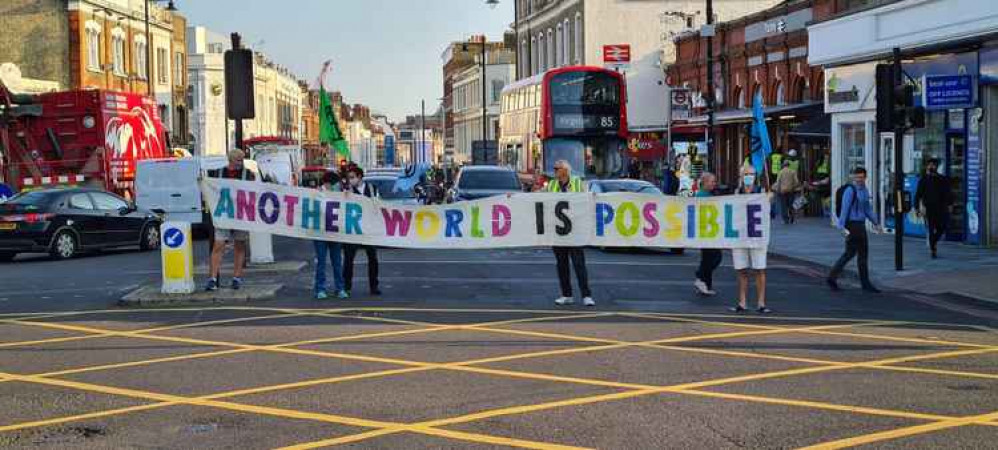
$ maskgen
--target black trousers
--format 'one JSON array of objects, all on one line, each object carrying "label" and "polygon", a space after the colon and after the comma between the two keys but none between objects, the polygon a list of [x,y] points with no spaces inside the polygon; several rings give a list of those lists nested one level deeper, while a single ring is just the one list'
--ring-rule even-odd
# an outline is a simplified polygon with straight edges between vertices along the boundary
[{"label": "black trousers", "polygon": [[927,233],[931,250],[935,252],[937,248],[937,243],[945,234],[948,226],[949,218],[948,212],[944,209],[930,209],[926,211],[927,229]]},{"label": "black trousers", "polygon": [[850,233],[845,242],[845,252],[836,263],[833,267],[829,276],[833,280],[838,278],[841,274],[844,268],[852,259],[858,255],[857,263],[861,282],[864,287],[872,287],[869,277],[868,256],[868,237],[865,225],[865,222],[847,222],[846,228]]},{"label": "black trousers", "polygon": [[379,265],[376,247],[359,245],[344,244],[344,268],[343,268],[345,287],[347,291],[352,291],[354,271],[354,264],[356,255],[359,250],[366,251],[367,259],[369,286],[372,292],[378,290],[379,282],[378,278],[379,272]]},{"label": "black trousers", "polygon": [[795,212],[793,207],[793,203],[797,193],[790,192],[792,193],[779,194],[779,198],[781,203],[781,208],[782,216],[784,223],[790,223],[794,222],[795,218]]},{"label": "black trousers", "polygon": [[717,249],[702,249],[700,263],[698,270],[696,272],[696,277],[705,283],[708,289],[713,290],[713,273],[721,263],[723,259],[723,254],[721,250]]},{"label": "black trousers", "polygon": [[553,249],[557,263],[557,269],[561,291],[563,297],[572,297],[573,295],[571,280],[571,269],[574,267],[580,289],[583,297],[591,297],[592,293],[589,286],[588,275],[585,258],[584,249],[580,247],[554,247]]}]

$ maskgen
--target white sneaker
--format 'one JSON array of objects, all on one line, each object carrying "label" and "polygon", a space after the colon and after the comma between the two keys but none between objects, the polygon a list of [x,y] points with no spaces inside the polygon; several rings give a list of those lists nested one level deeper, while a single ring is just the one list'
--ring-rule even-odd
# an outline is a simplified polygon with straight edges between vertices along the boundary
[{"label": "white sneaker", "polygon": [[555,300],[555,304],[561,306],[567,305],[571,305],[575,303],[574,299],[571,297],[561,297]]},{"label": "white sneaker", "polygon": [[595,300],[591,297],[584,297],[583,302],[584,306],[589,307],[594,307],[597,305],[596,304]]},{"label": "white sneaker", "polygon": [[706,293],[707,296],[711,296],[712,297],[717,295],[717,292],[713,290],[707,290]]},{"label": "white sneaker", "polygon": [[708,288],[704,281],[697,279],[694,283],[694,287],[699,295],[706,296],[711,295],[711,291]]}]

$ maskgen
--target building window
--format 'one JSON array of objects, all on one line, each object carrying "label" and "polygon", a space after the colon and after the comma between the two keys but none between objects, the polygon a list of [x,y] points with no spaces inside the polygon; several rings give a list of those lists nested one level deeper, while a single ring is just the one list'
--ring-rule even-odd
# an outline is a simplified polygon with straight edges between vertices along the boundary
[{"label": "building window", "polygon": [[786,105],[785,94],[784,83],[780,82],[777,87],[776,94],[776,106],[782,106]]},{"label": "building window", "polygon": [[538,73],[543,72],[547,70],[547,61],[546,57],[547,53],[546,39],[544,33],[541,33],[538,39],[538,46],[539,52]]},{"label": "building window", "polygon": [[864,166],[866,141],[866,123],[847,123],[840,126],[842,141],[843,168],[845,171],[843,175],[851,173],[855,168]]},{"label": "building window", "polygon": [[562,61],[562,65],[566,65],[566,66],[571,64],[571,45],[572,39],[570,29],[571,31],[570,21],[566,18],[563,23],[562,52],[563,57]]},{"label": "building window", "polygon": [[518,64],[520,68],[520,72],[519,73],[521,77],[530,70],[529,66],[530,64],[529,47],[526,39],[521,40],[521,47],[518,56]]},{"label": "building window", "polygon": [[530,75],[534,75],[538,73],[538,47],[537,39],[531,36],[531,46],[530,50],[531,54],[530,63]]},{"label": "building window", "polygon": [[86,24],[87,67],[88,69],[96,71],[102,71],[101,49],[102,39],[101,27],[95,22],[89,20]]},{"label": "building window", "polygon": [[176,86],[183,86],[184,72],[186,66],[184,63],[184,54],[181,52],[176,52],[174,60],[174,82]]},{"label": "building window", "polygon": [[135,73],[139,79],[145,80],[148,79],[147,66],[147,60],[148,56],[147,52],[148,48],[146,43],[143,39],[142,41],[136,41],[134,45],[134,52],[132,60],[134,65],[133,69],[133,73]]},{"label": "building window", "polygon": [[575,36],[575,54],[574,56],[576,64],[582,64],[584,47],[583,40],[583,33],[584,31],[581,14],[576,14],[574,30]]},{"label": "building window", "polygon": [[116,28],[112,34],[112,69],[114,74],[121,76],[126,76],[125,69],[125,41],[124,32],[120,29]]},{"label": "building window", "polygon": [[552,68],[556,66],[556,49],[554,32],[550,27],[547,31],[547,68]]},{"label": "building window", "polygon": [[169,67],[168,55],[167,50],[163,48],[157,48],[156,51],[157,77],[159,84],[166,84],[168,81]]},{"label": "building window", "polygon": [[563,49],[564,39],[563,34],[564,30],[561,24],[558,24],[556,32],[555,37],[553,41],[554,47],[554,57],[553,66],[558,67],[562,65],[562,61],[564,56],[562,51]]},{"label": "building window", "polygon": [[504,88],[505,84],[503,80],[492,80],[492,93],[491,104],[496,104],[499,100],[503,88]]}]

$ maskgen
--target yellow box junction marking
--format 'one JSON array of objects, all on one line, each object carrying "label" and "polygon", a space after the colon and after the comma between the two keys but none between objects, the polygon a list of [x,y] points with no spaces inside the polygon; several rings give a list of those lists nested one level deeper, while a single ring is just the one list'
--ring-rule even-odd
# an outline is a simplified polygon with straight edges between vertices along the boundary
[{"label": "yellow box junction marking", "polygon": [[[8,347],[112,336],[180,342],[198,345],[229,347],[225,350],[140,361],[81,368],[36,375],[0,374],[0,382],[16,380],[154,400],[158,403],[0,427],[0,431],[29,428],[181,404],[192,404],[281,417],[306,419],[377,428],[364,433],[290,447],[307,448],[357,441],[399,432],[411,432],[483,443],[531,448],[561,448],[557,445],[444,430],[435,427],[565,406],[602,402],[660,393],[671,393],[934,421],[941,424],[978,424],[996,426],[991,415],[963,418],[814,402],[699,391],[698,388],[769,378],[852,368],[869,368],[984,378],[996,378],[989,374],[887,366],[903,362],[969,355],[998,351],[997,346],[835,331],[833,329],[908,323],[816,318],[781,318],[787,320],[838,322],[842,324],[805,327],[785,327],[699,319],[694,317],[717,317],[736,319],[730,316],[702,316],[605,312],[565,315],[564,311],[455,310],[388,308],[313,310],[239,308],[164,309],[163,311],[232,310],[272,310],[279,314],[201,322],[131,331],[120,331],[36,321],[40,318],[90,314],[95,312],[69,313],[4,319],[0,322],[89,333],[81,336],[2,344]],[[437,369],[454,370],[484,374],[627,389],[623,392],[487,411],[464,416],[412,424],[399,424],[218,401],[228,397]],[[407,367],[376,372],[247,389],[190,398],[46,378],[61,375],[215,356],[251,351],[272,351],[401,365]],[[645,347],[738,357],[748,357],[814,364],[818,366],[671,386],[651,386],[476,367],[477,364],[606,350],[626,347]],[[291,347],[311,344],[441,331],[445,330],[470,330],[576,341],[603,345],[530,353],[442,364],[297,349]],[[808,333],[965,347],[971,349],[855,363],[667,345],[700,340],[787,333]],[[302,315],[341,317],[419,327],[423,328],[328,338],[264,346],[147,334],[153,332]],[[511,324],[608,316],[617,315],[750,329],[745,331],[679,337],[639,342],[630,342],[570,335],[495,328]],[[537,317],[470,324],[444,325],[374,316],[344,314],[352,312],[389,312],[394,311],[425,312],[526,313],[542,315]]]}]

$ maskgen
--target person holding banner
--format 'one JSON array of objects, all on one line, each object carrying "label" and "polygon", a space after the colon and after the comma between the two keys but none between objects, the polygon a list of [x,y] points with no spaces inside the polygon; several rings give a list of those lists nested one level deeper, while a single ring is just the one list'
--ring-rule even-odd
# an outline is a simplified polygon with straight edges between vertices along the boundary
[{"label": "person holding banner", "polygon": [[[336,298],[343,299],[350,298],[346,289],[343,272],[342,247],[341,243],[315,239],[314,244],[316,256],[315,279],[315,299],[320,300],[328,299],[326,271],[326,260],[328,255],[332,268]],[[338,192],[342,191],[340,178],[333,172],[326,172],[321,183],[317,188],[319,191]]]},{"label": "person holding banner", "polygon": [[[553,247],[557,263],[557,269],[562,296],[555,300],[556,305],[562,306],[574,304],[571,280],[571,268],[574,268],[583,299],[583,304],[588,307],[595,307],[596,303],[592,297],[592,293],[588,281],[588,274],[583,247]],[[581,178],[572,175],[572,166],[565,160],[559,160],[554,165],[555,177],[548,182],[547,190],[553,193],[578,193],[585,192],[584,184]]]},{"label": "person holding banner", "polygon": [[[378,296],[382,294],[379,288],[379,263],[376,247],[367,245],[344,244],[345,264],[343,269],[346,294],[352,293],[355,257],[359,250],[365,251],[367,258],[369,289],[372,296]],[[358,166],[352,163],[346,170],[347,187],[345,191],[349,196],[350,193],[377,199],[380,195],[375,185],[363,182],[364,171]]]},{"label": "person holding banner", "polygon": [[[699,267],[696,273],[696,278],[694,286],[698,294],[704,296],[713,296],[717,294],[713,289],[713,273],[721,263],[723,259],[723,252],[719,249],[711,249],[705,248],[701,250],[701,258]],[[710,172],[706,172],[702,174],[700,182],[701,184],[700,188],[697,192],[696,197],[712,197],[717,187],[717,176]]]},{"label": "person holding banner", "polygon": [[[216,227],[214,233],[214,238],[209,265],[209,279],[205,291],[216,291],[219,287],[220,270],[226,244],[232,242],[234,250],[234,273],[231,283],[231,288],[237,290],[241,287],[249,238],[249,233],[245,231],[225,229]],[[242,150],[234,149],[228,152],[228,165],[224,168],[208,171],[207,176],[212,178],[235,179],[249,181],[255,181],[255,176],[253,172],[245,168],[244,164],[245,154]]]},{"label": "person holding banner", "polygon": [[[730,308],[731,312],[739,313],[747,311],[747,302],[749,273],[754,271],[757,296],[757,312],[761,314],[769,314],[773,312],[766,304],[766,276],[767,256],[768,248],[734,248],[732,252],[733,265],[738,275],[739,301],[735,307]],[[736,194],[755,194],[761,192],[755,168],[751,166],[742,166],[742,174],[739,187]]]}]

